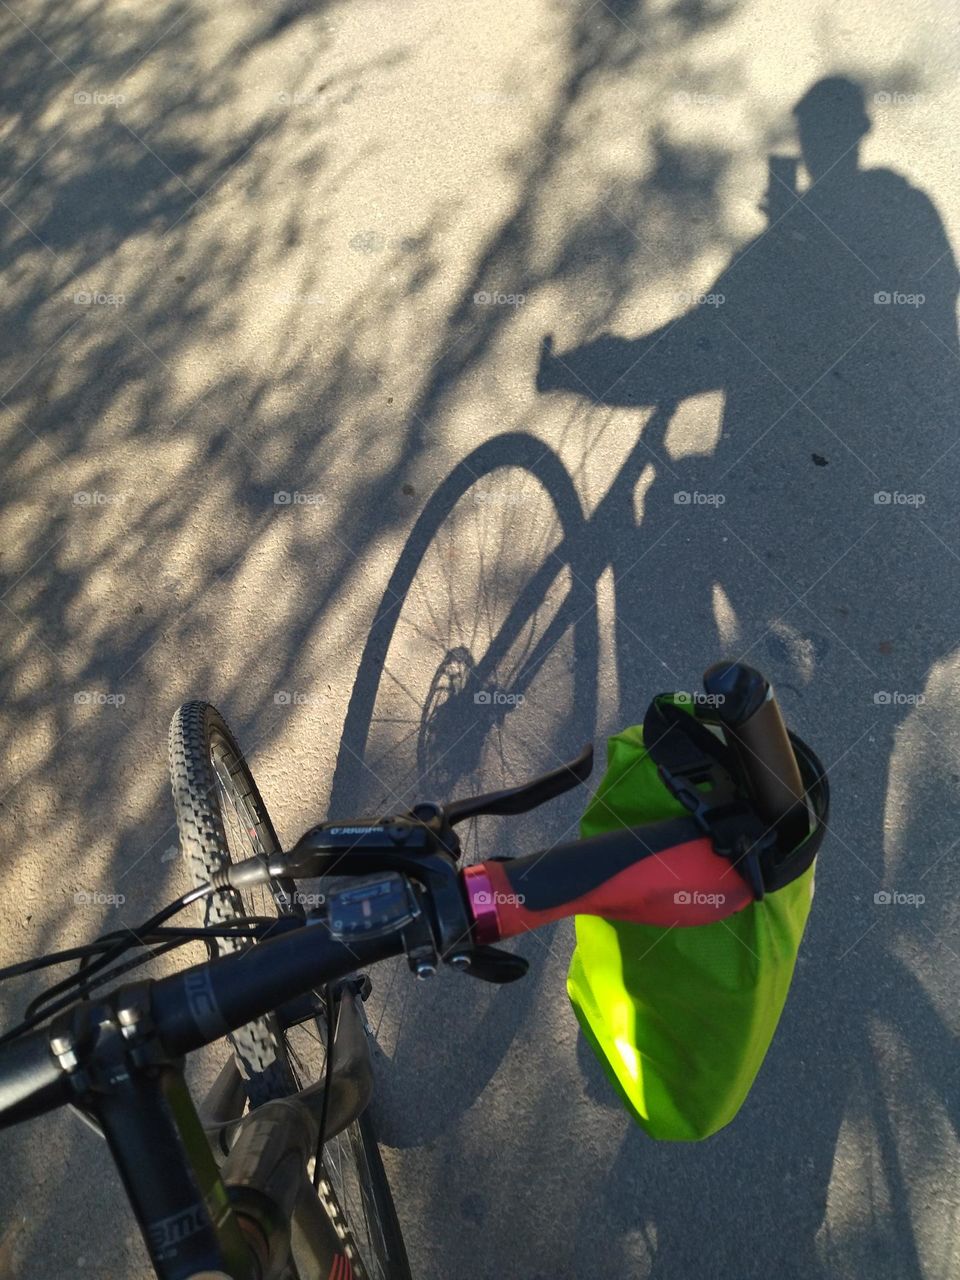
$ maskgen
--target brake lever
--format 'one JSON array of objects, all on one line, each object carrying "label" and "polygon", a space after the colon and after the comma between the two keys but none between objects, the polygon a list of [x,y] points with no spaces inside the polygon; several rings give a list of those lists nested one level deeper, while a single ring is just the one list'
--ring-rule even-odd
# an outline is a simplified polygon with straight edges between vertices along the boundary
[{"label": "brake lever", "polygon": [[561,795],[586,781],[592,772],[594,752],[593,745],[589,743],[576,758],[529,782],[516,787],[452,802],[445,807],[445,817],[451,826],[470,818],[482,815],[514,815],[527,812]]}]

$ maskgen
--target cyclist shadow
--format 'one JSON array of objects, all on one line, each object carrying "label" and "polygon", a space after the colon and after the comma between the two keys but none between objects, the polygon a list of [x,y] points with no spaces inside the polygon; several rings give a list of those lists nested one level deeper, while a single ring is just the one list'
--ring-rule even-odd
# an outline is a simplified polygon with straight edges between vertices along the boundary
[{"label": "cyclist shadow", "polygon": [[[548,346],[539,366],[540,391],[574,392],[596,404],[653,410],[638,442],[587,528],[569,509],[557,553],[525,580],[516,615],[527,616],[563,559],[591,592],[601,571],[613,564],[620,725],[637,722],[651,688],[651,667],[664,666],[658,685],[681,688],[721,651],[746,657],[775,679],[790,723],[822,754],[835,792],[831,837],[796,984],[766,1065],[736,1124],[700,1146],[655,1147],[637,1131],[621,1142],[613,1170],[602,1152],[590,1174],[553,1197],[571,1197],[563,1213],[572,1223],[588,1181],[615,1229],[598,1242],[595,1219],[577,1237],[578,1265],[555,1274],[623,1267],[622,1239],[637,1232],[637,1205],[657,1230],[650,1252],[655,1276],[700,1273],[708,1256],[715,1274],[819,1275],[828,1193],[859,1120],[877,1135],[875,1160],[897,1195],[906,1153],[899,1085],[881,1097],[888,1062],[875,1037],[903,1029],[908,1053],[932,1044],[933,1061],[911,1066],[908,1088],[923,1095],[955,1133],[958,1116],[946,1100],[948,1033],[915,961],[924,929],[943,934],[951,868],[930,852],[940,833],[952,840],[945,799],[958,781],[940,772],[939,810],[892,845],[881,819],[917,713],[901,700],[928,692],[949,722],[955,715],[945,674],[949,643],[960,633],[960,604],[935,588],[948,582],[954,500],[945,466],[954,438],[956,266],[934,205],[893,171],[860,168],[858,142],[869,126],[862,94],[851,81],[823,81],[796,108],[809,177],[801,202],[790,191],[789,165],[772,163],[768,229],[737,254],[696,309],[639,340],[608,336],[557,356]],[[413,697],[408,686],[377,710],[382,691],[418,667],[416,645],[438,627],[428,604],[401,637],[395,613],[417,599],[416,575],[434,540],[449,559],[436,588],[465,575],[473,547],[489,544],[438,537],[443,522],[488,471],[525,468],[552,496],[561,513],[555,455],[532,437],[492,439],[449,476],[422,512],[385,594],[354,686],[330,807],[340,813],[364,804],[381,759],[371,750],[371,725],[392,726],[401,743],[429,728],[444,764],[441,798],[492,783],[472,759],[470,665],[442,626],[437,659],[423,668],[450,684],[462,679],[443,708],[438,685]],[[457,1125],[504,1061],[520,1026],[543,1011],[532,980],[500,993],[463,982],[426,987],[407,1034],[401,1009],[381,1099],[381,1134],[389,1145],[422,1147]],[[865,1252],[874,1273],[921,1275],[908,1208],[827,1248]],[[538,733],[554,750],[553,765],[581,736],[593,736],[596,702],[554,689],[528,705],[573,708],[560,730]],[[908,894],[921,882],[938,885],[924,917],[877,916],[872,895],[887,884]],[[595,1062],[581,1055],[592,1101],[618,1105]],[[701,395],[725,398],[719,434],[706,444]],[[571,650],[571,671],[597,668],[596,635]],[[382,773],[391,805],[411,773]],[[445,748],[441,720],[450,720],[464,737]],[[512,844],[490,838],[482,853],[510,853]],[[477,774],[486,784],[451,788],[445,784]],[[548,1123],[554,1099],[544,1090],[539,1102]],[[534,845],[513,831],[517,852]],[[561,618],[590,616],[573,604]],[[922,789],[908,793],[918,814]]]},{"label": "cyclist shadow", "polygon": [[[959,885],[950,859],[959,777],[949,770],[949,739],[960,719],[951,666],[960,617],[954,581],[952,462],[956,455],[957,269],[934,204],[897,173],[860,167],[858,145],[870,126],[859,86],[833,77],[814,86],[794,109],[809,186],[797,198],[781,161],[771,164],[770,226],[733,258],[692,311],[640,339],[608,335],[559,354],[546,342],[537,375],[540,391],[571,391],[603,406],[656,407],[599,531],[615,562],[620,688],[642,687],[650,650],[686,678],[721,651],[744,657],[772,674],[790,721],[822,754],[833,778],[832,838],[820,860],[817,900],[788,1009],[754,1091],[734,1126],[695,1148],[657,1147],[631,1132],[599,1194],[626,1231],[635,1226],[636,1203],[657,1227],[652,1276],[692,1275],[710,1257],[711,1275],[825,1276],[840,1264],[880,1275],[924,1275],[909,1168],[919,1162],[908,1124],[960,1133],[960,1112],[949,1091],[953,1042],[938,1004],[926,952],[950,930],[947,907]],[[825,1223],[828,1198],[859,1177],[866,1200],[877,1177],[887,1190],[836,1236]],[[706,446],[697,436],[707,414],[683,403],[711,392],[724,396],[719,435]],[[887,890],[927,900],[912,912],[873,896]],[[643,518],[637,535],[633,497],[643,478]],[[584,1074],[601,1093],[606,1086],[591,1060]]]}]

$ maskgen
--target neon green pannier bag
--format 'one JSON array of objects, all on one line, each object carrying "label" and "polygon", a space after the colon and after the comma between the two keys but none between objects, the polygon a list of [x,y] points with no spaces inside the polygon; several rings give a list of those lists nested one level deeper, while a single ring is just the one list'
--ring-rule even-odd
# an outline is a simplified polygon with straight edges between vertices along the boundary
[{"label": "neon green pannier bag", "polygon": [[[652,703],[643,727],[632,727],[608,740],[607,771],[581,818],[581,836],[590,837],[615,828],[642,826],[663,819],[689,817],[693,803],[720,797],[706,815],[717,852],[727,852],[730,832],[740,826],[736,849],[751,851],[733,870],[756,884],[754,901],[725,919],[683,927],[681,900],[675,926],[622,923],[586,915],[576,916],[576,946],[568,973],[567,990],[584,1033],[632,1116],[653,1138],[692,1141],[708,1137],[733,1120],[746,1097],[770,1045],[783,1008],[813,896],[815,855],[822,839],[828,799],[824,770],[808,747],[790,734],[810,807],[802,836],[785,855],[750,811],[722,736],[698,723],[690,695],[662,695]],[[681,775],[694,780],[693,787],[678,785]],[[644,742],[656,743],[655,760]],[[660,775],[663,766],[675,795]]]}]

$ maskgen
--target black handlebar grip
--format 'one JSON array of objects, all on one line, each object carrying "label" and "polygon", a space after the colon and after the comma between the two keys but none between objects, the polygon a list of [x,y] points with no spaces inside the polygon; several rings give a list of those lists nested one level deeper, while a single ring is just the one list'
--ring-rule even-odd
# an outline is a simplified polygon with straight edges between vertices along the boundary
[{"label": "black handlebar grip", "polygon": [[753,801],[762,817],[772,824],[800,818],[805,812],[804,789],[799,768],[773,688],[761,673],[744,663],[717,663],[704,672],[703,680],[705,691],[715,705],[717,717],[723,725],[748,783]]}]

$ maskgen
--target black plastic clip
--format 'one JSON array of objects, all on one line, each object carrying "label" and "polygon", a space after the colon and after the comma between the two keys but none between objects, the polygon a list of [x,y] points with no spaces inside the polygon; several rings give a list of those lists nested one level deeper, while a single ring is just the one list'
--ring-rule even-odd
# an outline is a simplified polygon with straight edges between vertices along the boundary
[{"label": "black plastic clip", "polygon": [[[716,852],[731,861],[750,886],[756,901],[762,900],[765,892],[762,856],[776,846],[776,832],[767,829],[750,806],[740,796],[728,775],[720,767],[705,760],[702,765],[675,773],[662,764],[658,766],[658,774],[669,791],[689,812],[699,827],[710,839]],[[688,780],[687,773],[694,773],[699,777],[709,774],[712,785],[708,791],[701,791]]]}]

